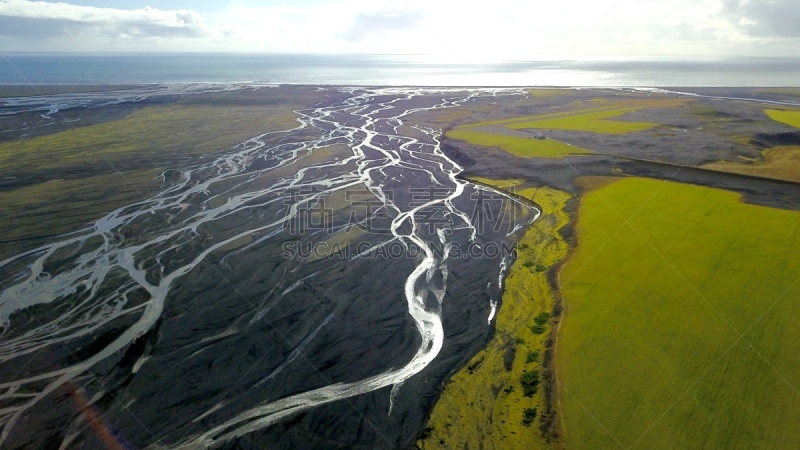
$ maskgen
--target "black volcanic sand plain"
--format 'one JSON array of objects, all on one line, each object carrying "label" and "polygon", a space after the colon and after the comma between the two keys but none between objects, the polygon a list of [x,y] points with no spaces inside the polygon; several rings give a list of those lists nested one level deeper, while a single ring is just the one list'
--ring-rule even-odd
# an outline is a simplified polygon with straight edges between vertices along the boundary
[{"label": "black volcanic sand plain", "polygon": [[[385,232],[295,236],[278,235],[250,246],[266,232],[214,252],[173,284],[154,327],[121,349],[54,391],[23,413],[3,444],[11,448],[51,448],[67,442],[69,448],[102,448],[107,444],[85,411],[92,409],[119,438],[133,447],[170,446],[266,402],[337,383],[355,382],[404,365],[413,357],[422,340],[409,315],[402,285],[417,260],[391,257],[351,260],[336,257],[286,258],[284,243],[338,239],[343,247],[380,246],[390,238]],[[91,109],[69,109],[47,117],[31,114],[0,118],[0,261],[80,229],[114,209],[140,201],[182,181],[182,170],[223,156],[251,137],[296,126],[294,110],[334,104],[353,94],[330,87],[284,86],[275,88],[169,97]],[[441,147],[445,154],[464,168],[461,178],[520,179],[528,186],[555,188],[573,195],[565,209],[575,218],[588,176],[645,177],[723,189],[742,194],[746,203],[800,211],[800,184],[703,168],[723,160],[756,165],[770,148],[800,145],[800,131],[765,117],[769,104],[616,89],[535,89],[478,98],[455,107],[410,113],[397,128],[398,135],[423,138],[423,129],[448,131],[467,124],[583,109],[604,102],[686,98],[683,106],[642,108],[612,120],[658,123],[657,127],[622,135],[551,129],[535,130],[535,138],[564,142],[593,152],[559,158],[522,158],[499,148],[443,137]],[[486,326],[490,300],[499,296],[497,260],[451,259],[442,316],[445,342],[436,360],[393,392],[387,387],[301,411],[275,423],[220,443],[223,448],[413,448],[444,386],[493,336],[493,326]],[[68,343],[46,348],[10,362],[0,383],[75,364],[122,335],[136,320],[125,314]],[[143,268],[165,253],[175,261],[158,261],[168,267],[180,265],[211,245],[281,213],[286,205],[279,202],[234,213],[225,222],[200,225],[193,236],[180,236],[136,257]],[[186,198],[186,208],[128,224],[116,237],[132,241],[181,218],[204,201],[201,196]],[[800,98],[797,90],[687,89],[681,91],[711,96],[781,100]],[[43,304],[11,316],[11,324],[56,322],[66,307]],[[353,151],[346,145],[331,145],[291,169],[346,159]],[[368,220],[344,198],[329,198],[335,221]],[[466,96],[466,91],[446,94],[428,94],[398,103],[404,108],[431,107],[446,97]],[[264,189],[293,173],[280,169],[247,180]],[[490,230],[480,239],[511,245],[521,234]],[[47,271],[54,277],[77,257],[65,250]],[[234,179],[213,187],[209,195],[233,196],[240,187]],[[247,174],[279,163],[268,158],[248,161]],[[403,180],[407,188],[425,188],[431,185],[422,175]],[[267,146],[286,144],[284,135],[276,134],[263,138]],[[562,233],[572,248],[577,245],[573,223]],[[472,191],[456,204],[462,210],[471,211]],[[312,131],[290,135],[297,142],[316,138]],[[347,165],[331,168],[326,177],[354,169]],[[0,88],[0,96],[20,95],[18,89]],[[397,93],[373,98],[372,103],[391,100]],[[6,398],[0,407],[18,405],[20,400]],[[165,275],[153,266],[151,283]],[[123,273],[114,273],[121,284],[129,283]],[[12,280],[11,273],[3,273],[4,284]],[[502,217],[499,205],[490,216]],[[399,188],[398,197],[413,195]],[[128,297],[147,296],[135,290]],[[169,245],[183,246],[170,254]],[[526,224],[523,210],[518,224]]]}]

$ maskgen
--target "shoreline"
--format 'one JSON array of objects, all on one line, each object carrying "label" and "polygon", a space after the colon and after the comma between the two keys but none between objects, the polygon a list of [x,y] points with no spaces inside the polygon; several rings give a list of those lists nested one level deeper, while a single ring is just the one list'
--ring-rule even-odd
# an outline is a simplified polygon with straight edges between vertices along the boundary
[{"label": "shoreline", "polygon": [[[553,89],[566,90],[577,89],[581,90],[594,89],[631,89],[637,91],[651,89],[743,89],[771,89],[800,90],[800,85],[729,85],[724,84],[714,85],[710,84],[694,85],[678,84],[674,85],[644,84],[594,84],[578,85],[518,84],[505,84],[499,85],[483,84],[396,84],[378,83],[374,84],[352,83],[298,83],[278,81],[234,80],[206,81],[190,80],[184,81],[173,80],[169,81],[139,82],[130,82],[116,83],[112,82],[78,83],[69,82],[59,83],[0,83],[0,89],[24,87],[112,87],[116,90],[158,86],[181,85],[204,85],[221,84],[261,87],[295,87],[348,88],[383,89],[397,88],[424,89],[462,89],[469,90],[492,89]],[[728,100],[749,100],[733,97],[719,97]],[[668,94],[681,94],[683,93],[669,91]],[[83,91],[75,93],[97,92],[99,91]]]},{"label": "shoreline", "polygon": [[[110,92],[148,87],[144,84],[130,84],[128,83],[120,84],[32,84],[6,84],[0,85],[0,102],[9,98],[18,98],[70,94],[88,94],[104,92]],[[26,93],[26,91],[37,91],[32,93]],[[15,90],[22,93],[14,93]]]}]

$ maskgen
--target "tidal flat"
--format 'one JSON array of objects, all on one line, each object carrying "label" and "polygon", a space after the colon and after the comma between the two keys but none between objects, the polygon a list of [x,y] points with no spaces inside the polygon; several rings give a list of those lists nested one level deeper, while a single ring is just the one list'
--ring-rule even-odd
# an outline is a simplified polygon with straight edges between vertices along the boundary
[{"label": "tidal flat", "polygon": [[[795,359],[790,345],[796,290],[800,167],[796,165],[798,99],[794,90],[711,89],[366,88],[244,85],[81,105],[73,99],[85,92],[97,102],[106,86],[41,91],[41,109],[21,110],[23,90],[0,87],[0,128],[0,428],[3,448],[104,448],[109,435],[124,448],[599,448],[619,444],[660,448],[706,441],[706,448],[776,446],[793,438],[787,420],[800,414],[800,397],[793,396]],[[118,85],[108,95],[117,98],[140,87]]]}]

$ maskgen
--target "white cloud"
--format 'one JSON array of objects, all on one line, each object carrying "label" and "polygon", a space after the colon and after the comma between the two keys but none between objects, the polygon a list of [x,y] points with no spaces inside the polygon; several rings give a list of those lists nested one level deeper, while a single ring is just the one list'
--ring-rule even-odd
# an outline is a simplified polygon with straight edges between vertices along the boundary
[{"label": "white cloud", "polygon": [[399,53],[436,54],[455,62],[465,62],[498,59],[570,58],[579,55],[663,56],[771,54],[788,56],[797,55],[797,41],[785,37],[800,35],[798,0],[573,0],[543,1],[493,0],[490,4],[449,0],[406,0],[387,3],[367,0],[345,0],[332,3],[305,3],[301,6],[249,6],[233,2],[206,13],[184,10],[91,8],[61,3],[48,3],[23,0],[0,0],[0,47],[23,50],[107,50],[112,40],[118,50],[158,50],[237,51]]},{"label": "white cloud", "polygon": [[147,7],[141,9],[129,10],[81,6],[64,3],[52,3],[21,0],[0,0],[0,36],[11,40],[19,45],[48,46],[69,47],[81,49],[95,45],[109,45],[110,41],[129,40],[135,45],[153,45],[146,41],[170,39],[186,40],[210,38],[220,33],[208,28],[199,14],[191,10],[164,10]]},{"label": "white cloud", "polygon": [[724,5],[725,14],[744,31],[749,34],[758,37],[800,38],[800,3],[796,0],[725,0]]},{"label": "white cloud", "polygon": [[422,13],[418,10],[404,11],[380,12],[376,14],[370,14],[362,12],[355,15],[348,28],[345,32],[340,34],[341,38],[357,42],[378,38],[384,35],[389,34],[414,33],[422,18]]}]

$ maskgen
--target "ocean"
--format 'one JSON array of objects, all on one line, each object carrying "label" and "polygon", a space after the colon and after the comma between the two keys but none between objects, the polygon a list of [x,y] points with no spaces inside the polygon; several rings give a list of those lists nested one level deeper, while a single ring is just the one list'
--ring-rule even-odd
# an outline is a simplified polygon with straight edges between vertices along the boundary
[{"label": "ocean", "polygon": [[452,63],[429,56],[341,54],[337,55],[303,54],[85,54],[36,54],[0,53],[0,84],[26,85],[63,84],[148,84],[171,83],[241,83],[340,85],[365,86],[482,86],[693,87],[706,86],[729,87],[800,87],[800,59],[744,58],[717,60],[580,60],[512,61],[484,63]]}]

